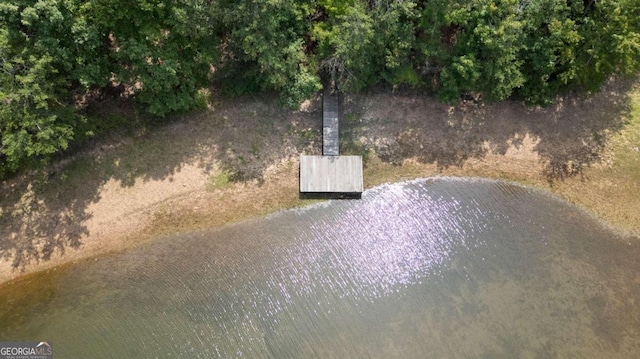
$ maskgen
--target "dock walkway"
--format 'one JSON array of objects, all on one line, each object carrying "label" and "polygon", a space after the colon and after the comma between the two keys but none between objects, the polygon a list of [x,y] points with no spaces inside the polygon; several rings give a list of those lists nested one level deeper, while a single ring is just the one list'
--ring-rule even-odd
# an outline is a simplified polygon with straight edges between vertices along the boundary
[{"label": "dock walkway", "polygon": [[325,91],[323,98],[323,135],[322,156],[312,156],[302,155],[300,159],[300,195],[304,198],[360,198],[363,188],[363,165],[361,156],[339,156],[339,94]]},{"label": "dock walkway", "polygon": [[324,156],[339,156],[339,134],[338,117],[339,109],[338,105],[339,101],[337,93],[330,93],[326,90],[323,96],[323,147],[322,152]]}]

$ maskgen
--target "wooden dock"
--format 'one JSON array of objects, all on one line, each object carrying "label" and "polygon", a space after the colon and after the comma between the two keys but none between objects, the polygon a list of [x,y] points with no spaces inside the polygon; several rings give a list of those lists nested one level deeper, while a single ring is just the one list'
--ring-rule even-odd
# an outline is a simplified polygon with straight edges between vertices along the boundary
[{"label": "wooden dock", "polygon": [[338,105],[339,99],[337,94],[326,91],[323,97],[323,137],[322,156],[312,156],[302,155],[300,159],[300,194],[302,198],[360,198],[363,191],[363,165],[361,156],[339,156],[339,109]]},{"label": "wooden dock", "polygon": [[362,156],[308,156],[302,155],[300,161],[300,192],[313,196],[312,194],[319,196],[320,193],[333,194],[337,197],[357,197],[363,192],[363,185]]},{"label": "wooden dock", "polygon": [[323,145],[322,152],[324,156],[339,156],[339,138],[338,115],[339,108],[338,106],[339,100],[337,94],[326,91],[323,96]]}]

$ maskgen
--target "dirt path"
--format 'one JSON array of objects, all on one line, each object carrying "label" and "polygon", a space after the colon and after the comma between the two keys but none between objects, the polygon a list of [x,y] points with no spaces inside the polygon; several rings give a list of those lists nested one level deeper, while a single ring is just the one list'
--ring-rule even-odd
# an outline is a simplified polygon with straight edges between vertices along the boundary
[{"label": "dirt path", "polygon": [[[90,150],[53,166],[46,174],[29,174],[0,184],[0,283],[30,272],[126,249],[161,235],[220,225],[309,203],[298,199],[297,167],[299,154],[320,154],[320,107],[318,99],[305,103],[299,112],[278,109],[273,98],[251,98],[216,103],[206,112],[181,118],[164,127],[103,141]],[[632,141],[614,140],[619,136],[636,136],[640,128],[627,135],[634,97],[630,83],[611,83],[602,93],[588,98],[568,97],[552,108],[533,109],[509,102],[486,106],[464,103],[454,108],[426,97],[385,93],[344,98],[341,121],[341,153],[363,154],[365,158],[365,186],[369,187],[385,182],[439,175],[474,176],[509,180],[548,189],[584,207],[626,232],[640,233],[640,157]],[[627,162],[621,167],[616,161],[622,154]]]}]

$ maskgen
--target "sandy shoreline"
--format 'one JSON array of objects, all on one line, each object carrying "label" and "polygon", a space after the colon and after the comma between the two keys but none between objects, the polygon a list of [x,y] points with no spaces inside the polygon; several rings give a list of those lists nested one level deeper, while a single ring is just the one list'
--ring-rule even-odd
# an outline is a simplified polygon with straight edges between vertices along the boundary
[{"label": "sandy shoreline", "polygon": [[[320,150],[320,107],[317,99],[308,103],[299,111],[286,111],[278,108],[273,99],[242,99],[213,104],[209,111],[180,118],[167,126],[107,140],[92,149],[53,166],[47,174],[30,174],[2,183],[0,195],[0,284],[26,274],[130,248],[160,235],[218,226],[288,208],[303,206],[310,202],[298,199],[298,154],[317,154]],[[365,154],[365,187],[422,177],[445,176],[481,177],[507,180],[548,190],[581,207],[623,232],[638,235],[640,230],[640,175],[633,166],[640,162],[635,146],[623,142],[635,94],[628,83],[613,83],[601,93],[588,98],[568,97],[552,108],[534,110],[513,102],[488,105],[463,104],[455,109],[432,99],[407,95],[377,94],[344,98],[341,123],[341,153]],[[620,165],[621,150],[626,162]]]}]

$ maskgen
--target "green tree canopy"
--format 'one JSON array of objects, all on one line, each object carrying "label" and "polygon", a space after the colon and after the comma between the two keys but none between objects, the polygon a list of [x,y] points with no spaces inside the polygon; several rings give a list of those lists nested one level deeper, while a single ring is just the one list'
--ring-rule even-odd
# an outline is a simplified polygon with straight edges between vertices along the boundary
[{"label": "green tree canopy", "polygon": [[482,0],[470,2],[453,0],[429,2],[425,5],[423,27],[432,41],[425,42],[422,52],[428,62],[438,64],[439,93],[445,100],[455,100],[462,93],[479,93],[492,100],[500,100],[509,97],[515,89],[523,85],[524,77],[521,71],[522,60],[518,55],[520,47],[522,24],[517,15],[518,3],[514,0],[504,0],[500,1]]},{"label": "green tree canopy", "polygon": [[312,7],[304,1],[284,0],[257,1],[253,0],[224,0],[217,3],[215,11],[217,18],[217,30],[214,35],[222,40],[222,58],[220,59],[217,78],[222,82],[222,86],[232,93],[240,94],[254,91],[275,90],[280,92],[284,103],[293,107],[321,88],[318,75],[311,67],[305,52],[305,35],[309,30],[309,24],[307,20],[311,15]]},{"label": "green tree canopy", "polygon": [[345,91],[360,91],[378,83],[422,87],[432,90],[443,100],[456,102],[463,94],[494,101],[516,96],[530,103],[551,103],[560,92],[570,89],[596,91],[611,74],[635,74],[640,67],[640,2],[636,0],[476,0],[215,0],[4,0],[0,5],[0,177],[33,160],[43,159],[65,149],[101,119],[84,117],[82,104],[94,94],[117,88],[153,117],[194,108],[199,102],[199,90],[212,85],[232,94],[276,90],[285,106],[295,107],[321,89],[321,77],[327,75]]},{"label": "green tree canopy", "polygon": [[75,129],[84,119],[74,111],[74,105],[80,95],[94,86],[102,86],[107,73],[99,31],[86,18],[85,3],[81,1],[20,1],[16,0],[0,3],[0,98],[0,156],[2,164],[0,174],[12,171],[29,159],[42,158],[66,149],[75,136]]},{"label": "green tree canopy", "polygon": [[202,0],[113,0],[109,1],[94,0],[90,2],[96,24],[106,36],[105,45],[109,50],[109,60],[113,76],[112,81],[123,84],[132,91],[150,114],[162,116],[170,112],[189,110],[195,106],[198,89],[208,85],[211,66],[219,57],[218,39],[212,36],[214,21],[206,1]]}]

